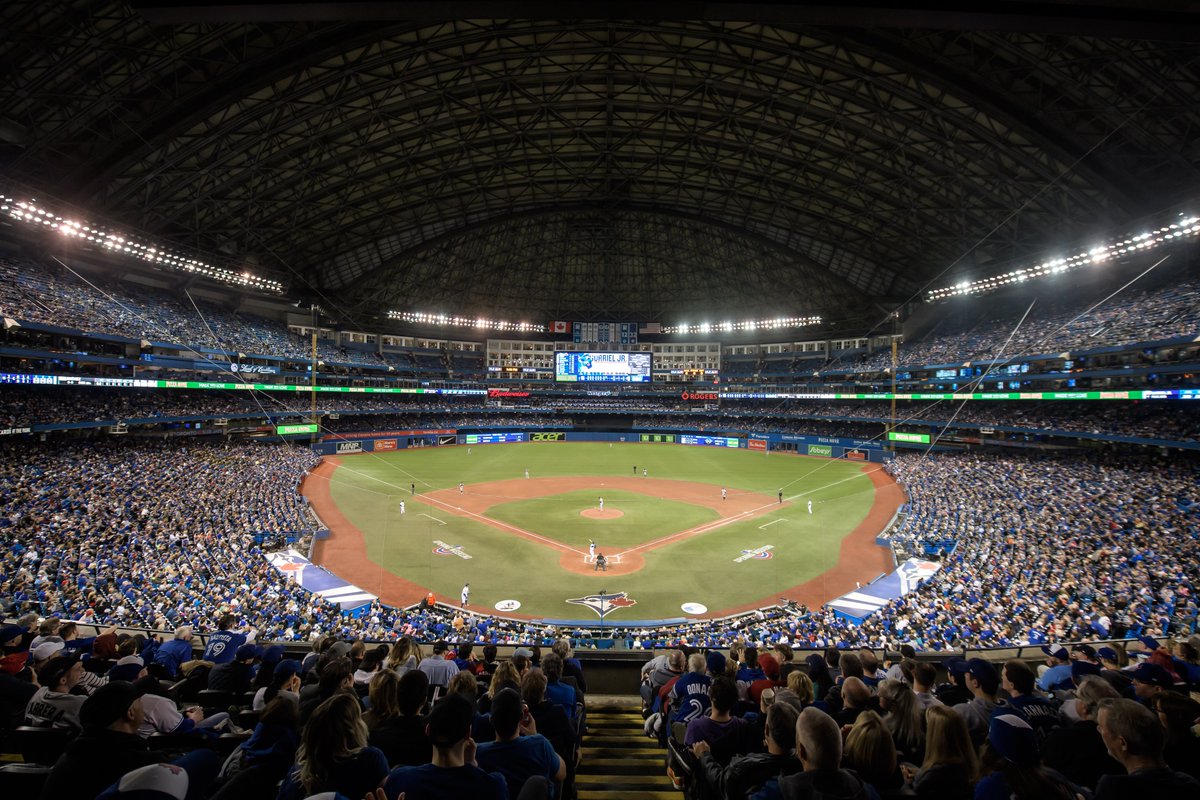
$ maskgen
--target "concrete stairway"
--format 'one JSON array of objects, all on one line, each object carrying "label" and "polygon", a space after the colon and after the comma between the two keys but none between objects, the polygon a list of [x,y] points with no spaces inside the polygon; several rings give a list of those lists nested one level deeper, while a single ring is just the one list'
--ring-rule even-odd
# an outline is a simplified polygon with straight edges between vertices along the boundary
[{"label": "concrete stairway", "polygon": [[604,699],[589,697],[588,730],[583,746],[583,758],[575,781],[579,800],[681,800],[683,793],[673,788],[665,767],[666,751],[644,735],[642,718],[636,703],[618,703],[606,704]]}]

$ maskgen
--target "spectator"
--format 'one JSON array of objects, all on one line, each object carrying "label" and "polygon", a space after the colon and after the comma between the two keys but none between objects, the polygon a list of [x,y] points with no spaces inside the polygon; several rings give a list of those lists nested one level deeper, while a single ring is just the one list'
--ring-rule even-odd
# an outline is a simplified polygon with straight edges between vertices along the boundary
[{"label": "spectator", "polygon": [[1122,774],[1124,768],[1110,756],[1100,735],[1096,720],[1100,702],[1106,699],[1118,699],[1119,693],[1101,677],[1091,676],[1084,678],[1076,692],[1076,708],[1078,721],[1050,732],[1042,744],[1045,765],[1058,771],[1077,785],[1094,790],[1103,774]]},{"label": "spectator", "polygon": [[684,653],[680,650],[671,650],[668,654],[652,659],[643,669],[643,675],[649,674],[645,677],[641,687],[641,693],[644,709],[657,710],[657,697],[664,686],[669,682],[677,678],[682,674],[686,664]]},{"label": "spectator", "polygon": [[1161,694],[1172,690],[1175,684],[1170,674],[1161,665],[1150,663],[1143,663],[1126,673],[1132,681],[1133,690],[1138,701],[1153,709],[1156,698]]},{"label": "spectator", "polygon": [[859,715],[846,736],[842,762],[843,767],[853,771],[881,795],[886,795],[899,788],[902,781],[898,768],[897,754],[891,734],[878,714],[873,711],[866,711]]},{"label": "spectator", "polygon": [[1165,731],[1153,712],[1135,701],[1124,699],[1105,699],[1099,703],[1098,722],[1099,731],[1109,753],[1126,768],[1128,775],[1105,775],[1099,780],[1095,794],[1095,800],[1112,800],[1133,797],[1150,797],[1165,793],[1181,797],[1200,795],[1200,782],[1185,773],[1173,771],[1164,761]]},{"label": "spectator", "polygon": [[212,690],[232,692],[239,697],[251,690],[253,678],[253,664],[260,656],[259,650],[254,644],[242,644],[236,651],[233,658],[218,664],[208,673],[208,688]]},{"label": "spectator", "polygon": [[905,777],[917,797],[932,800],[966,800],[972,796],[974,784],[979,774],[979,762],[963,717],[941,703],[927,707],[925,713],[926,723],[925,756],[919,769],[909,767],[903,770]]},{"label": "spectator", "polygon": [[579,697],[574,687],[561,682],[563,661],[556,653],[549,652],[541,660],[541,668],[547,680],[546,696],[552,702],[562,707],[570,719],[574,719],[577,713],[577,705]]},{"label": "spectator", "polygon": [[256,633],[253,629],[245,633],[230,630],[237,624],[237,617],[232,614],[223,614],[218,623],[218,631],[209,636],[201,659],[219,665],[233,661],[242,646],[248,644],[253,644]]},{"label": "spectator", "polygon": [[432,686],[446,688],[449,684],[450,680],[459,670],[457,666],[453,661],[446,658],[446,654],[449,648],[448,642],[439,639],[434,645],[431,655],[420,662],[417,668],[426,673]]},{"label": "spectator", "polygon": [[954,706],[954,711],[962,715],[975,744],[980,746],[989,734],[989,723],[996,708],[1003,703],[996,698],[1000,680],[995,667],[988,661],[978,658],[973,658],[965,662],[963,673],[964,684],[974,697],[971,701]]},{"label": "spectator", "polygon": [[871,701],[871,695],[870,690],[859,677],[853,677],[844,678],[841,687],[842,709],[834,715],[839,726],[846,726],[853,725],[859,715],[868,708]]},{"label": "spectator", "polygon": [[815,689],[813,682],[810,676],[797,668],[788,674],[786,681],[787,688],[795,694],[803,707],[807,707],[813,704],[816,698]]},{"label": "spectator", "polygon": [[353,680],[355,687],[361,690],[366,690],[372,680],[384,667],[384,662],[388,655],[388,648],[384,645],[380,645],[367,651],[353,674]]},{"label": "spectator", "polygon": [[1061,725],[1057,707],[1047,700],[1034,694],[1036,680],[1032,670],[1022,660],[1015,659],[1005,662],[1002,668],[1002,687],[1008,695],[1008,704],[1018,711],[1021,715],[1039,735],[1039,739],[1043,739],[1048,733]]},{"label": "spectator", "polygon": [[184,625],[175,629],[173,639],[159,645],[154,656],[155,663],[160,664],[167,678],[176,679],[179,675],[182,664],[192,660],[193,654],[192,641],[193,637],[191,625]]},{"label": "spectator", "polygon": [[1166,763],[1171,768],[1188,774],[1200,780],[1200,740],[1193,731],[1200,719],[1200,704],[1191,698],[1175,692],[1162,692],[1155,699],[1155,710],[1166,734],[1166,741],[1163,756]]},{"label": "spectator", "polygon": [[813,708],[803,709],[797,718],[796,737],[796,754],[803,766],[802,772],[780,777],[778,783],[779,790],[784,800],[821,796],[843,800],[869,800],[877,796],[853,771],[841,768],[843,746],[841,734],[835,721],[825,713]]},{"label": "spectator", "polygon": [[885,679],[879,683],[877,691],[881,710],[886,714],[883,721],[892,738],[898,759],[914,763],[920,763],[924,760],[925,720],[924,709],[918,701],[912,689],[905,683],[891,679]]},{"label": "spectator", "polygon": [[759,653],[757,662],[759,670],[763,673],[763,678],[751,682],[748,689],[749,698],[755,705],[759,704],[762,692],[768,688],[775,688],[785,685],[780,679],[781,668],[773,653]]},{"label": "spectator", "polygon": [[745,798],[760,788],[769,779],[782,775],[791,775],[801,770],[802,766],[795,754],[796,721],[800,711],[786,703],[774,703],[767,709],[764,741],[768,752],[734,757],[727,766],[722,766],[713,758],[710,745],[702,740],[692,745],[692,752],[697,758],[699,767],[695,778],[706,786],[702,796],[732,798]]},{"label": "spectator", "polygon": [[545,694],[547,683],[543,670],[529,670],[521,679],[521,695],[533,718],[538,732],[550,741],[555,751],[566,764],[569,777],[573,777],[579,752],[576,746],[576,731],[561,707],[549,701]]},{"label": "spectator", "polygon": [[[709,693],[712,681],[705,655],[698,653],[694,653],[688,657],[687,664],[688,671],[675,681],[669,692],[673,711],[671,718],[672,722],[686,723],[705,714],[709,708]],[[721,654],[714,652],[709,654],[708,658],[713,659],[713,665],[722,667],[718,674],[723,671],[725,660]]]},{"label": "spectator", "polygon": [[[374,715],[374,722],[370,727],[369,743],[384,753],[391,767],[406,765],[418,766],[429,762],[432,756],[432,749],[426,733],[426,723],[421,713],[426,704],[429,686],[428,676],[420,670],[408,670],[400,678],[387,677],[396,675],[389,670],[374,679],[371,687],[373,708],[369,715]],[[381,695],[380,704],[384,708],[375,715],[375,694]],[[394,700],[388,696],[395,692]]]},{"label": "spectator", "polygon": [[692,720],[687,724],[685,743],[690,746],[701,741],[706,742],[711,748],[714,744],[721,743],[720,754],[716,757],[719,763],[726,764],[734,754],[739,752],[742,746],[742,728],[747,724],[743,718],[732,716],[732,710],[737,701],[737,686],[732,679],[722,675],[713,680],[710,689],[710,709],[708,714]]},{"label": "spectator", "polygon": [[399,675],[416,668],[423,658],[419,644],[408,636],[403,636],[393,645],[387,660],[387,667]]},{"label": "spectator", "polygon": [[[580,661],[575,657],[569,640],[560,638],[555,641],[552,646],[552,651],[563,660],[563,677],[573,678],[578,692],[585,695],[587,691],[587,685]],[[486,647],[485,649],[485,662],[486,660]]]},{"label": "spectator", "polygon": [[934,705],[942,705],[942,703],[932,692],[936,678],[936,669],[933,664],[925,662],[918,662],[913,669],[913,688],[915,696],[923,709],[927,709]]},{"label": "spectator", "polygon": [[145,741],[136,734],[144,718],[139,692],[129,682],[115,681],[99,689],[85,701],[78,714],[84,733],[69,744],[54,766],[43,788],[42,798],[71,797],[94,797],[126,773],[143,766],[164,761],[162,754],[150,751]]},{"label": "spectator", "polygon": [[37,678],[41,686],[28,701],[25,712],[26,724],[51,727],[73,731],[81,730],[80,713],[86,697],[71,693],[82,677],[84,670],[80,655],[72,651],[64,651],[64,654],[54,656],[38,671]]},{"label": "spectator", "polygon": [[503,774],[486,772],[478,767],[476,760],[476,744],[469,736],[475,712],[468,700],[457,694],[451,694],[435,705],[429,716],[426,732],[433,748],[432,763],[419,766],[400,766],[389,772],[384,788],[388,800],[396,800],[402,792],[407,800],[439,800],[450,797],[472,798],[472,800],[508,800],[507,786]]},{"label": "spectator", "polygon": [[1076,787],[1058,773],[1041,767],[1036,733],[1030,725],[1014,713],[1001,713],[993,716],[990,721],[984,762],[991,770],[977,785],[974,796],[975,800],[1075,800]]},{"label": "spectator", "polygon": [[303,688],[300,695],[299,710],[301,722],[306,725],[317,707],[340,692],[349,692],[353,695],[352,672],[352,662],[347,657],[336,657],[327,663],[321,671],[316,685]]},{"label": "spectator", "polygon": [[[536,723],[516,690],[504,689],[493,699],[491,719],[495,732],[495,741],[478,745],[476,758],[480,768],[488,772],[498,772],[505,776],[510,800],[514,800],[529,777],[544,776],[550,783],[552,798],[557,796],[557,788],[567,777],[566,763],[554,750],[549,740],[536,732]],[[547,654],[545,661],[553,654]]]},{"label": "spectator", "polygon": [[298,661],[287,659],[275,664],[270,684],[260,689],[256,692],[251,705],[252,710],[261,711],[273,700],[279,696],[296,704],[298,714],[299,708],[299,694],[302,682],[300,675],[302,665]]},{"label": "spectator", "polygon": [[288,773],[280,789],[278,800],[299,800],[323,792],[335,792],[358,799],[380,786],[388,773],[387,759],[380,750],[367,744],[368,732],[357,700],[352,694],[334,694],[316,708],[304,728],[295,764]]}]

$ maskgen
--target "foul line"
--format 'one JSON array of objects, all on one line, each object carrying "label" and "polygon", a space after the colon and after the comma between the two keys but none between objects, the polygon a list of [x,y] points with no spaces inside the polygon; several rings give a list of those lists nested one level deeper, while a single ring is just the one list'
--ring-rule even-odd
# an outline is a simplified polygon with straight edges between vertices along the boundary
[{"label": "foul line", "polygon": [[[745,521],[747,517],[752,517],[761,515],[771,508],[778,508],[780,504],[776,502],[768,502],[754,509],[746,511],[734,516],[717,520],[688,530],[675,533],[634,547],[619,554],[623,555],[635,553],[641,550],[650,550],[677,540],[681,540],[706,533],[736,522]],[[845,482],[857,479],[863,475],[869,476],[870,472],[860,472],[826,485],[785,498],[788,502]]]},{"label": "foul line", "polygon": [[779,522],[787,521],[781,518],[780,519],[776,519],[763,525],[759,526],[760,531],[763,529]]},{"label": "foul line", "polygon": [[538,541],[560,551],[571,553],[584,554],[583,550],[577,550],[560,542],[541,536],[537,534],[453,505],[433,497],[427,496],[425,501],[438,504],[455,514],[473,518],[490,526],[506,529],[523,537]]},{"label": "foul line", "polygon": [[442,525],[446,525],[446,522],[423,512],[419,514],[428,518]]}]

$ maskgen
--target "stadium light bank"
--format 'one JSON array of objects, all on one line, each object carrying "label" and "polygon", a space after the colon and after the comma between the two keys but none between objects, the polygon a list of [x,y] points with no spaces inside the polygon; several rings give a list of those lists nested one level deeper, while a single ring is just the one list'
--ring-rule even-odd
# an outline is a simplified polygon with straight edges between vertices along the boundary
[{"label": "stadium light bank", "polygon": [[931,302],[955,296],[983,293],[1003,286],[1049,275],[1060,274],[1088,264],[1097,264],[1122,255],[1142,252],[1186,238],[1193,238],[1200,234],[1200,217],[1181,214],[1178,222],[1168,224],[1149,232],[1118,239],[1111,242],[1071,256],[1049,260],[1037,265],[974,281],[963,281],[954,285],[930,291],[926,299]]},{"label": "stadium light bank", "polygon": [[124,234],[100,227],[93,223],[65,218],[41,206],[34,199],[24,200],[0,194],[0,211],[15,220],[35,227],[40,226],[47,230],[54,230],[63,236],[89,241],[109,252],[128,256],[177,271],[196,274],[218,282],[282,294],[284,287],[280,281],[255,275],[245,270],[240,271],[211,265],[199,260],[189,258],[137,236]]}]

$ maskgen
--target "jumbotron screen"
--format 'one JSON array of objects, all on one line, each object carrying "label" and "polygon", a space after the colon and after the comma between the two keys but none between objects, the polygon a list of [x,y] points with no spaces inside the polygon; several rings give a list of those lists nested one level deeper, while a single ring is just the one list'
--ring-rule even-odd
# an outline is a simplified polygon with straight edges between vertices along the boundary
[{"label": "jumbotron screen", "polygon": [[555,354],[556,380],[567,382],[651,382],[651,353],[587,352],[559,352]]}]

